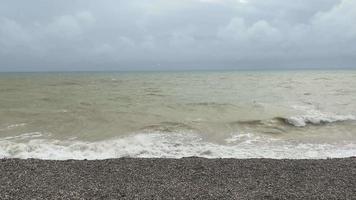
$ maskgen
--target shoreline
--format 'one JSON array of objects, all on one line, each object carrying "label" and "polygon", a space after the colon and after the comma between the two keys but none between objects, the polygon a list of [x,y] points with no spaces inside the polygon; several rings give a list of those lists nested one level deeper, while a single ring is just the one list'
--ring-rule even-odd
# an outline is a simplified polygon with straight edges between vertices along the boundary
[{"label": "shoreline", "polygon": [[21,159],[0,159],[0,199],[104,199],[240,199],[303,199],[307,198],[320,199],[351,199],[355,197],[356,191],[356,157],[313,160],[263,159],[211,159],[196,157],[189,157],[180,159],[152,158],[124,158],[101,160],[69,160],[59,161],[55,160]]}]

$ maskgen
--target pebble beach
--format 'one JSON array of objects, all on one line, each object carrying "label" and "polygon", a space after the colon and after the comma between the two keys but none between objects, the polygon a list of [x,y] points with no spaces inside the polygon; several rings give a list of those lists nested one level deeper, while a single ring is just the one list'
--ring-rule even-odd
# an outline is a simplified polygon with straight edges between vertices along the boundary
[{"label": "pebble beach", "polygon": [[356,193],[356,158],[307,160],[272,159],[210,159],[194,157],[180,159],[150,158],[124,158],[104,160],[67,160],[63,161],[28,159],[0,159],[0,199],[355,199]]}]

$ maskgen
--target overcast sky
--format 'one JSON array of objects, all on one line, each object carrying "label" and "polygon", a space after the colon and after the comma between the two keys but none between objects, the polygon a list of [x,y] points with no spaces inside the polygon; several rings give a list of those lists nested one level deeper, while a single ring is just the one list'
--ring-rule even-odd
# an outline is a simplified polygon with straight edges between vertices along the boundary
[{"label": "overcast sky", "polygon": [[28,1],[24,0],[0,0],[0,71],[34,71],[95,70],[142,70],[217,69],[284,68],[356,68],[356,0],[101,0],[59,0],[55,1],[43,0]]}]

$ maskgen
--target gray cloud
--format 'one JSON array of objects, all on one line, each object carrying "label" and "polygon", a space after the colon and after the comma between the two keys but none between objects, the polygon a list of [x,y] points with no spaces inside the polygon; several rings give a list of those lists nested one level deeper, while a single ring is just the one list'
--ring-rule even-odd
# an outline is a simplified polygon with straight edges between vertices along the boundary
[{"label": "gray cloud", "polygon": [[356,0],[300,0],[296,1],[274,0],[128,0],[107,0],[99,2],[93,0],[33,1],[5,0],[0,2],[0,71],[65,70],[135,70],[168,69],[280,68],[356,67]]}]

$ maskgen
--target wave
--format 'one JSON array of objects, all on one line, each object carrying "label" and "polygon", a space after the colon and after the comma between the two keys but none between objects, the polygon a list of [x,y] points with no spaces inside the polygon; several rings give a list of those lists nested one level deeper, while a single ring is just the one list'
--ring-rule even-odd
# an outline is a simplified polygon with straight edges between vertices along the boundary
[{"label": "wave", "polygon": [[152,131],[169,132],[173,132],[181,130],[193,130],[195,129],[191,126],[187,124],[179,122],[165,121],[167,122],[162,122],[155,124],[149,125],[142,128],[143,131]]},{"label": "wave", "polygon": [[275,118],[275,119],[283,121],[289,125],[291,125],[297,127],[304,127],[308,125],[319,125],[337,122],[353,121],[356,120],[356,117],[352,115],[344,115],[324,116],[309,116],[305,115],[307,116],[297,116],[286,118],[281,117]]},{"label": "wave", "polygon": [[356,144],[311,144],[290,142],[270,138],[259,135],[239,133],[233,134],[227,138],[225,144],[217,144],[206,141],[196,133],[164,133],[156,132],[154,133],[142,133],[120,138],[102,141],[92,142],[88,142],[76,140],[60,140],[35,138],[26,142],[20,141],[4,140],[0,141],[0,158],[22,158],[24,159],[31,158],[57,160],[76,159],[102,159],[126,157],[155,158],[179,158],[193,156],[197,156],[209,158],[275,158],[279,159],[284,158],[297,159],[312,158],[343,157],[348,157],[356,155]]},{"label": "wave", "polygon": [[230,124],[234,125],[232,124],[247,125],[255,125],[255,126],[259,125],[263,125],[266,123],[262,120],[242,120],[244,121],[239,121],[231,122]]},{"label": "wave", "polygon": [[299,115],[301,116],[281,117],[276,117],[270,120],[257,120],[243,121],[239,121],[228,123],[231,125],[237,124],[241,126],[247,126],[251,128],[256,127],[273,128],[279,130],[283,132],[284,131],[283,126],[305,127],[309,125],[319,125],[317,126],[333,123],[342,122],[355,121],[356,117],[353,115],[321,115],[317,116],[305,115]]},{"label": "wave", "polygon": [[191,106],[196,106],[200,107],[198,106],[205,107],[217,107],[215,108],[222,107],[235,107],[235,105],[233,104],[228,103],[224,103],[208,102],[199,102],[195,103],[188,103],[184,105]]},{"label": "wave", "polygon": [[299,127],[304,127],[308,125],[320,125],[338,122],[356,121],[356,116],[351,114],[343,115],[331,113],[323,112],[310,107],[298,106],[292,106],[296,109],[305,113],[299,115],[286,117],[274,117],[273,119],[265,120],[254,120],[238,121],[230,122],[231,125],[238,124],[238,125],[255,127],[259,126],[268,127],[274,126],[277,127],[280,125],[285,125]]},{"label": "wave", "polygon": [[298,127],[304,127],[308,125],[308,124],[313,125],[320,125],[324,124],[337,122],[352,121],[356,120],[356,116],[350,114],[344,115],[335,114],[331,113],[325,113],[320,111],[313,108],[302,106],[294,106],[295,109],[300,110],[305,112],[305,114],[297,116],[285,117],[287,118],[281,117],[277,117],[276,119],[284,122],[290,125]]}]

